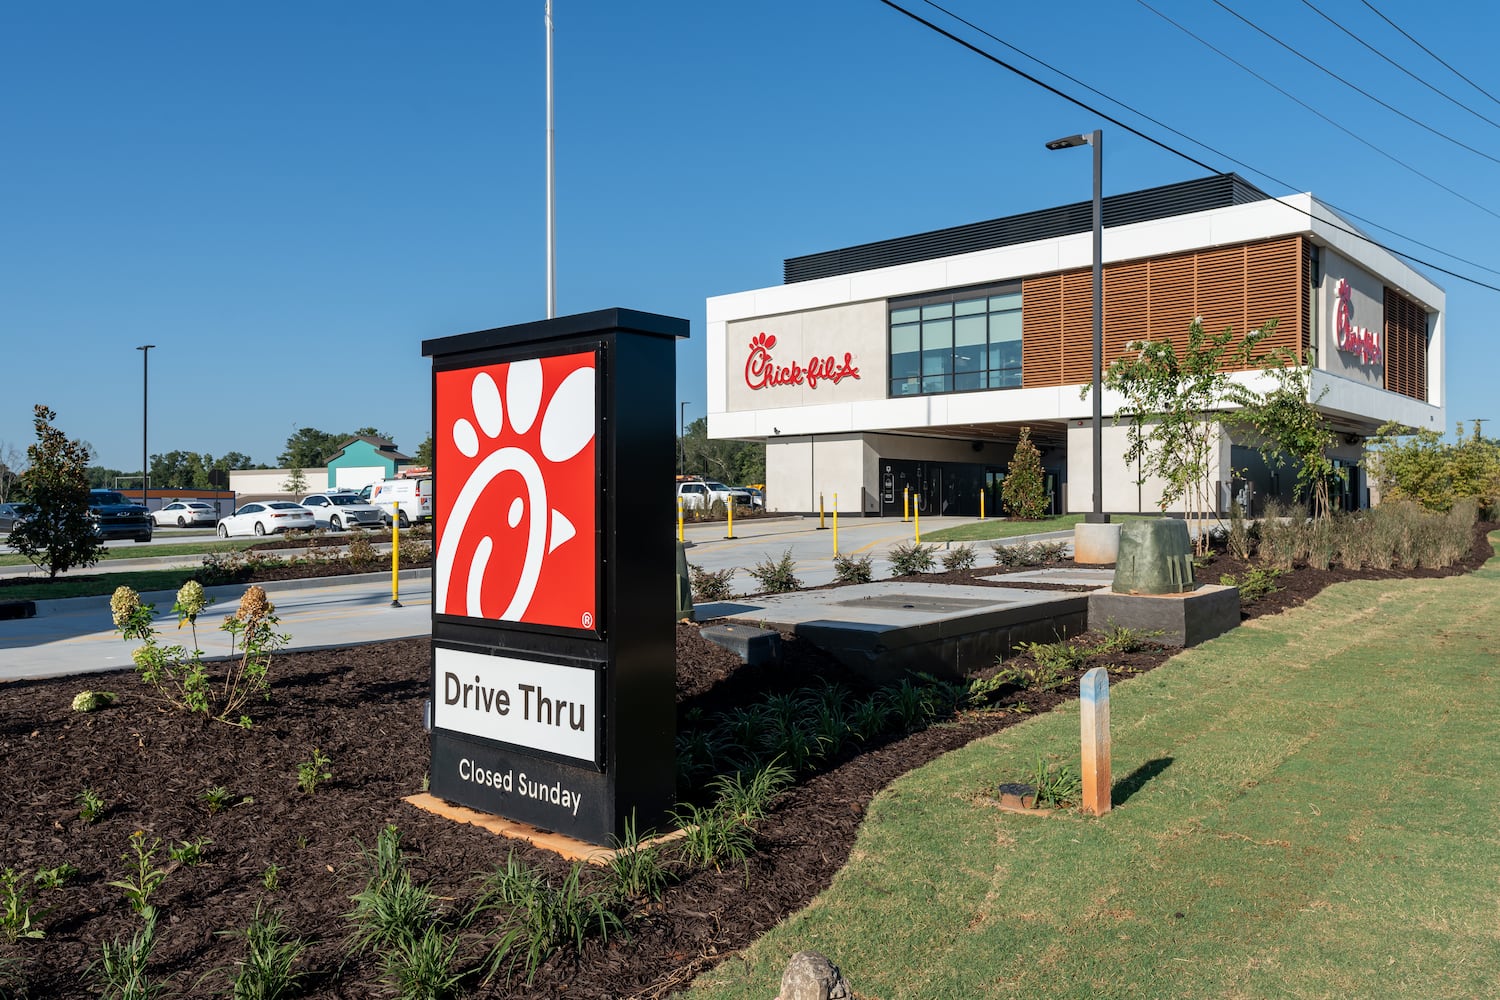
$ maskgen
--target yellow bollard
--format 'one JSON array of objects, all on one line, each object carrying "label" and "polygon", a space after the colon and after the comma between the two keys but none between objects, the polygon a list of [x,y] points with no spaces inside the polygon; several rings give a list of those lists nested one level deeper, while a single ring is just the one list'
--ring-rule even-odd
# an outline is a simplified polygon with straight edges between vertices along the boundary
[{"label": "yellow bollard", "polygon": [[985,492],[982,487],[979,497],[979,518],[981,521],[985,519]]},{"label": "yellow bollard", "polygon": [[733,539],[733,515],[734,501],[732,496],[726,500],[727,529],[726,539]]},{"label": "yellow bollard", "polygon": [[399,502],[395,502],[392,517],[392,556],[391,587],[392,597],[390,607],[401,607],[399,600]]},{"label": "yellow bollard", "polygon": [[819,525],[817,530],[826,530],[825,522],[824,495],[820,491],[819,496]]},{"label": "yellow bollard", "polygon": [[835,557],[839,555],[838,536],[838,495],[835,491],[833,495],[833,505],[832,524],[833,554]]},{"label": "yellow bollard", "polygon": [[910,513],[910,487],[903,487],[903,511],[902,522],[906,523],[911,520]]},{"label": "yellow bollard", "polygon": [[920,516],[919,512],[920,498],[920,494],[914,494],[912,508],[914,524],[914,538],[916,544],[920,545]]},{"label": "yellow bollard", "polygon": [[684,505],[682,497],[677,497],[677,539],[679,543],[685,542],[684,531]]}]

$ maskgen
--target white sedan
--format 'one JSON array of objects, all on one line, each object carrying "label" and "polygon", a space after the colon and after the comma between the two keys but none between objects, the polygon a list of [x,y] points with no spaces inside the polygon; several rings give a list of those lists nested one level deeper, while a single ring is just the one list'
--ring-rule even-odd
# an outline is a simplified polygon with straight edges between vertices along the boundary
[{"label": "white sedan", "polygon": [[183,527],[200,524],[213,525],[218,519],[217,511],[212,504],[199,501],[178,501],[166,505],[150,514],[157,527],[173,526]]},{"label": "white sedan", "polygon": [[317,526],[311,511],[296,503],[285,501],[245,503],[232,514],[219,520],[218,537],[226,538],[236,535],[263,535],[301,530],[311,531]]}]

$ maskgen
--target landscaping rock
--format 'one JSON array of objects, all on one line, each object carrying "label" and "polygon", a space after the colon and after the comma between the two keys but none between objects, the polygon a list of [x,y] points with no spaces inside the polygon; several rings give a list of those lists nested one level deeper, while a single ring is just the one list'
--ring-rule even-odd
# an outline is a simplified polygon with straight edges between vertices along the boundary
[{"label": "landscaping rock", "polygon": [[801,951],[792,957],[782,978],[780,994],[777,1000],[849,1000],[853,996],[839,969],[825,955],[812,951]]}]

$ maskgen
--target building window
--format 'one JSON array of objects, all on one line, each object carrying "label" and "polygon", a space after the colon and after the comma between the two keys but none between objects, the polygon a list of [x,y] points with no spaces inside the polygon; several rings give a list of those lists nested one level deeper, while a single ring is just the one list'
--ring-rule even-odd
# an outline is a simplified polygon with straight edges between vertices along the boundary
[{"label": "building window", "polygon": [[1017,387],[1022,385],[1022,295],[1019,284],[894,300],[890,304],[890,396],[902,396]]}]

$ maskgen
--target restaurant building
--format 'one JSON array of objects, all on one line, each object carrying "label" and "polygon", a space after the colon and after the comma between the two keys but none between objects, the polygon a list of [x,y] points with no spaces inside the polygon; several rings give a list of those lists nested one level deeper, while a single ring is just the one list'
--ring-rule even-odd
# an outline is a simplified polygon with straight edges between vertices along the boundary
[{"label": "restaurant building", "polygon": [[[811,512],[838,499],[840,512],[899,517],[907,491],[920,497],[920,513],[969,515],[998,514],[999,489],[1023,427],[1039,447],[1054,513],[1092,510],[1092,205],[1079,203],[784,260],[784,284],[707,299],[708,430],[711,437],[766,442],[768,510]],[[1314,368],[1312,397],[1339,437],[1330,457],[1349,474],[1336,499],[1346,510],[1368,505],[1368,485],[1360,465],[1364,441],[1386,422],[1444,431],[1444,291],[1308,193],[1273,200],[1237,175],[1222,174],[1103,199],[1103,363],[1106,368],[1139,340],[1169,338],[1183,345],[1195,317],[1213,334],[1231,326],[1238,334],[1276,321],[1268,342]],[[1220,514],[1232,499],[1292,498],[1295,470],[1265,465],[1254,448],[1219,423],[1213,475]],[[1121,398],[1107,390],[1103,403],[1103,505],[1109,514],[1158,511],[1162,485],[1125,462],[1128,427],[1113,419]],[[1269,384],[1252,369],[1230,374],[1253,385]]]}]

